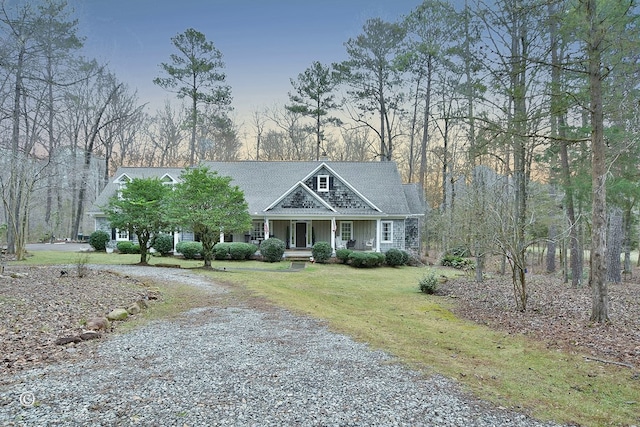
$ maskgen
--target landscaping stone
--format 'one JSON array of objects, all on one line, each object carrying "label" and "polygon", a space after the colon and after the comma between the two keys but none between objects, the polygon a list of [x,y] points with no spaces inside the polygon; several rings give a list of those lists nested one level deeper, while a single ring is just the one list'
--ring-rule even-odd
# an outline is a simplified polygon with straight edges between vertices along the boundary
[{"label": "landscaping stone", "polygon": [[111,321],[116,321],[125,320],[129,315],[128,311],[126,309],[120,308],[116,308],[107,314],[107,319]]}]

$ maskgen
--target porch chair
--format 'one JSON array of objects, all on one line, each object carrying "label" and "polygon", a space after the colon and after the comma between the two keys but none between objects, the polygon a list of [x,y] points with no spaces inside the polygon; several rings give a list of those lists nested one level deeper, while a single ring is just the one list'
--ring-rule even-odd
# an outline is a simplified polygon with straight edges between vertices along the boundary
[{"label": "porch chair", "polygon": [[346,244],[347,249],[355,249],[356,241],[355,239],[351,239],[353,240],[348,240]]},{"label": "porch chair", "polygon": [[341,238],[337,237],[336,236],[335,243],[336,249],[343,249],[346,247],[345,244],[345,243]]},{"label": "porch chair", "polygon": [[368,250],[373,250],[373,249],[375,245],[375,239],[371,238],[373,239],[369,239],[366,243],[365,241],[365,248]]}]

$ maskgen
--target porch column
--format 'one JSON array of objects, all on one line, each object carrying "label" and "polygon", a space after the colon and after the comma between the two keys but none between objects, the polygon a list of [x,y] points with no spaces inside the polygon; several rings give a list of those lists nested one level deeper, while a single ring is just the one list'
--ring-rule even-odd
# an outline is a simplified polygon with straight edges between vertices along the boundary
[{"label": "porch column", "polygon": [[220,243],[224,242],[225,235],[223,231],[221,231],[220,234],[219,238],[219,242],[222,242]]},{"label": "porch column", "polygon": [[332,253],[335,254],[336,250],[336,246],[335,233],[337,228],[336,224],[336,220],[335,217],[332,217],[331,222],[331,243]]},{"label": "porch column", "polygon": [[267,217],[265,217],[264,220],[264,240],[269,239],[270,234],[269,225],[269,221]]},{"label": "porch column", "polygon": [[181,231],[177,231],[173,233],[173,247],[174,251],[177,245],[180,241],[181,235]]},{"label": "porch column", "polygon": [[381,229],[381,219],[377,219],[376,222],[376,237],[375,241],[376,245],[375,252],[380,252]]}]

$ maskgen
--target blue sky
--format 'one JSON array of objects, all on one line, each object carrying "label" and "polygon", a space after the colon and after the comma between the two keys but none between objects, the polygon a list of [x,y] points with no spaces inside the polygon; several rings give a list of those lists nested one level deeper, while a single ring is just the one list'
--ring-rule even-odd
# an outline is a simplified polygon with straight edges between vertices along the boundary
[{"label": "blue sky", "polygon": [[287,92],[291,90],[290,79],[295,78],[315,60],[327,64],[345,59],[344,42],[360,34],[364,21],[375,16],[392,22],[407,14],[422,1],[418,0],[154,0],[79,0],[73,4],[79,16],[81,33],[86,36],[85,48],[86,55],[108,63],[119,79],[138,91],[140,101],[150,103],[152,112],[173,95],[153,85],[152,79],[160,75],[159,63],[169,61],[169,55],[173,52],[170,38],[190,27],[202,32],[222,52],[228,81],[232,89],[234,109],[239,120],[245,120],[256,109],[286,102]]}]

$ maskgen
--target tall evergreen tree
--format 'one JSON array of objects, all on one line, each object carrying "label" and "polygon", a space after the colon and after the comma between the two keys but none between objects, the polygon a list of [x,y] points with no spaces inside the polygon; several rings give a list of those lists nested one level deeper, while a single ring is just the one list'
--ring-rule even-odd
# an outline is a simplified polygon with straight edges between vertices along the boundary
[{"label": "tall evergreen tree", "polygon": [[208,40],[204,34],[190,27],[183,33],[174,36],[171,40],[174,47],[178,52],[170,55],[170,63],[161,63],[160,67],[165,76],[154,78],[154,83],[163,88],[171,91],[175,91],[180,99],[187,98],[190,102],[189,109],[190,113],[189,124],[191,131],[191,135],[189,151],[189,165],[194,166],[196,162],[196,141],[200,110],[199,106],[203,104],[215,106],[217,114],[224,115],[231,102],[231,87],[225,84],[226,76],[223,71],[224,65],[221,52]]}]

